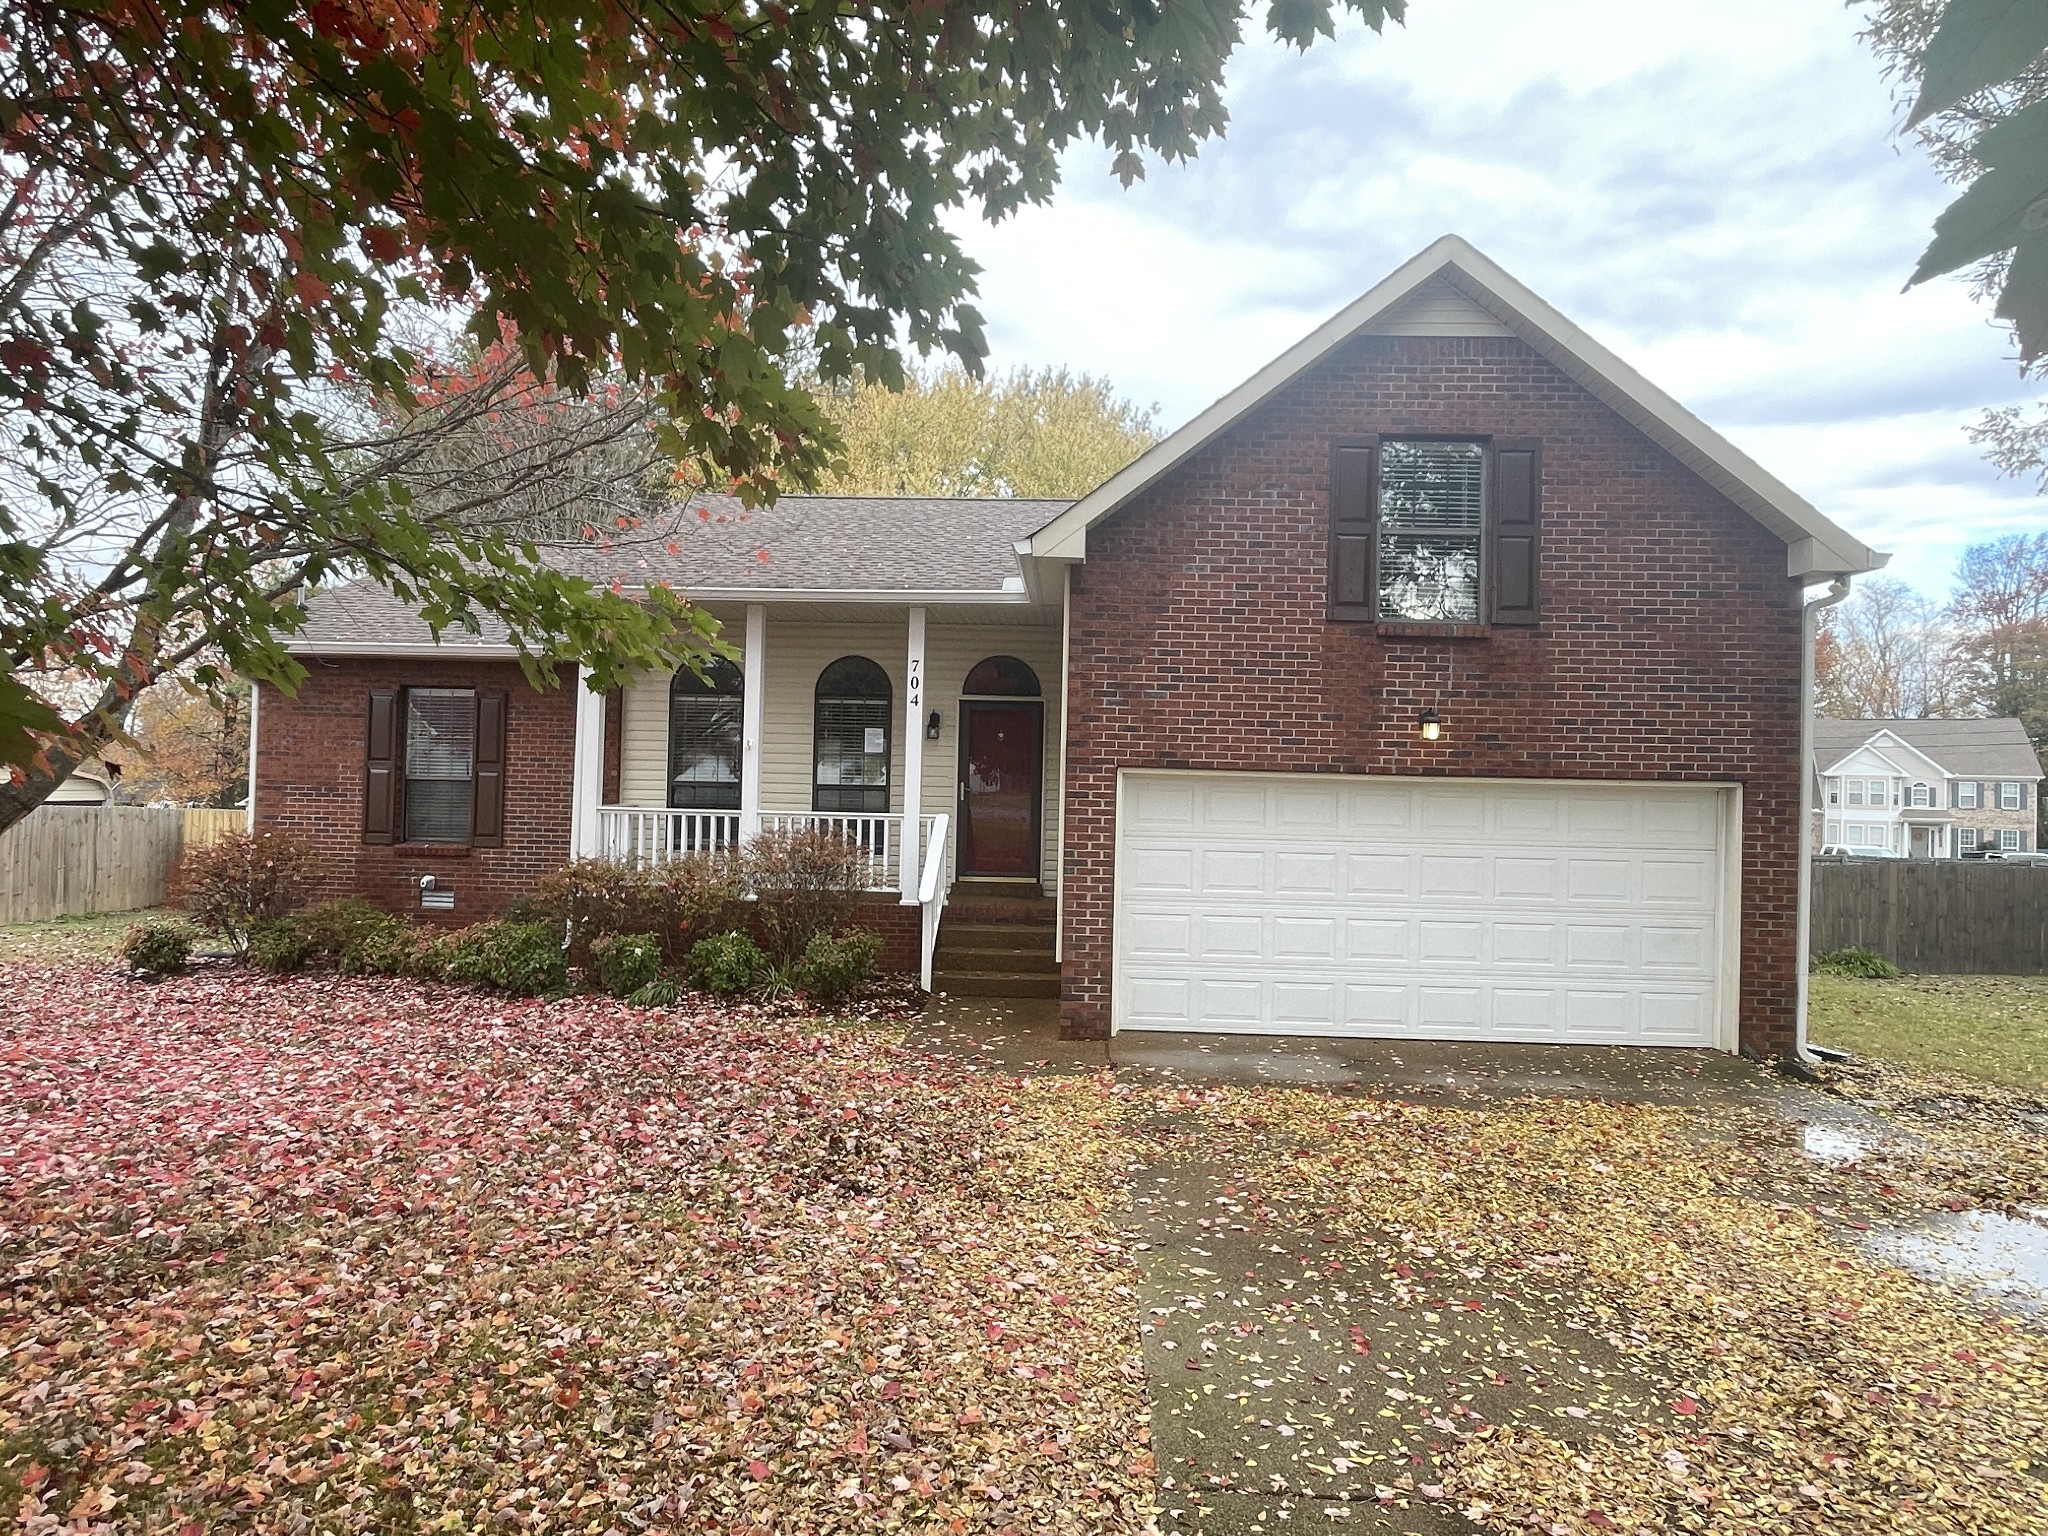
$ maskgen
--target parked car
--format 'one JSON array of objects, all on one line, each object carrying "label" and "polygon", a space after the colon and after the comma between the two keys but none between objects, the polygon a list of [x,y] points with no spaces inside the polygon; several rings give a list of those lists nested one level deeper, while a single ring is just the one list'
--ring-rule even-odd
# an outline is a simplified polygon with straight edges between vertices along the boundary
[{"label": "parked car", "polygon": [[1961,851],[1961,859],[1968,860],[2001,861],[2013,856],[1999,849],[1980,847]]},{"label": "parked car", "polygon": [[1829,844],[1822,847],[1817,857],[1828,859],[1901,859],[1906,856],[1889,848],[1838,844]]}]

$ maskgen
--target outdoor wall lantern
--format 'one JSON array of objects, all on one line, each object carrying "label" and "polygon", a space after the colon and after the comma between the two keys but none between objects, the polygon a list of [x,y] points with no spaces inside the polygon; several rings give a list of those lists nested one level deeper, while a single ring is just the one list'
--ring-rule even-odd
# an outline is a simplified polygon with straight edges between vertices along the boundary
[{"label": "outdoor wall lantern", "polygon": [[1418,726],[1420,738],[1427,742],[1434,742],[1440,738],[1442,730],[1442,719],[1435,707],[1427,707],[1420,713]]},{"label": "outdoor wall lantern", "polygon": [[930,713],[926,726],[925,733],[926,738],[930,740],[936,740],[940,738],[942,721],[940,712],[935,710]]}]

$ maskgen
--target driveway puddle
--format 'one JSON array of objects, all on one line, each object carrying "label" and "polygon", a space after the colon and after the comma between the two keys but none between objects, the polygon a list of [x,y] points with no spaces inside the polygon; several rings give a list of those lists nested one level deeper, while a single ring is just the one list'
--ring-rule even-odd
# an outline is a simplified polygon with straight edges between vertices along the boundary
[{"label": "driveway puddle", "polygon": [[2031,1219],[2007,1217],[1987,1210],[1937,1214],[1921,1228],[1872,1234],[1865,1241],[1876,1256],[1925,1278],[1952,1284],[2003,1300],[2038,1315],[2048,1313],[2048,1210],[2029,1211]]},{"label": "driveway puddle", "polygon": [[1873,1145],[1840,1125],[1809,1124],[1802,1130],[1801,1149],[1806,1157],[1830,1166],[1847,1166],[1861,1162],[1872,1149]]}]

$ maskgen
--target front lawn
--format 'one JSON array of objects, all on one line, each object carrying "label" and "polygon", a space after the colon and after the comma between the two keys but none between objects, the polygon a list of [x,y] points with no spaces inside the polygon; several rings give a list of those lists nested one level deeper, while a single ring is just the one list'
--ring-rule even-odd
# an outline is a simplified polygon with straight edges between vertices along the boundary
[{"label": "front lawn", "polygon": [[78,966],[0,968],[0,1273],[0,1504],[28,1530],[215,1531],[1105,1530],[1139,1527],[1149,1479],[1128,1259],[1101,1216],[1112,1175],[1093,1127],[1113,1106],[1092,1080],[1021,1082],[951,1071],[909,1054],[894,1036],[725,1013],[643,1012],[607,1000],[519,1001],[442,985],[313,977],[274,981],[222,966],[152,986]]},{"label": "front lawn", "polygon": [[1871,980],[1817,974],[1811,977],[1809,1037],[1813,1042],[1917,1070],[1955,1073],[2032,1094],[2048,1093],[2048,977],[1910,975],[1893,980]]}]

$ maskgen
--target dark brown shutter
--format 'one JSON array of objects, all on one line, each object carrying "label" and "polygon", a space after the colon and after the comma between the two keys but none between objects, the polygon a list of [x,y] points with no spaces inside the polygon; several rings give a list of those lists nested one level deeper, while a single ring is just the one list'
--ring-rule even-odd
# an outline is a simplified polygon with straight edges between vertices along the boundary
[{"label": "dark brown shutter", "polygon": [[1540,472],[1539,454],[1535,444],[1504,442],[1495,444],[1487,556],[1491,571],[1490,623],[1502,625],[1527,625],[1539,622],[1538,531]]},{"label": "dark brown shutter", "polygon": [[379,689],[369,692],[367,717],[362,840],[367,844],[387,844],[393,842],[396,823],[398,770],[398,690]]},{"label": "dark brown shutter", "polygon": [[1340,620],[1372,620],[1375,616],[1373,582],[1375,522],[1374,489],[1374,451],[1368,446],[1338,446],[1335,451],[1332,481],[1329,569],[1329,617]]},{"label": "dark brown shutter", "polygon": [[503,837],[506,747],[507,694],[499,692],[480,692],[477,697],[477,725],[475,742],[472,844],[482,846],[502,846]]}]

